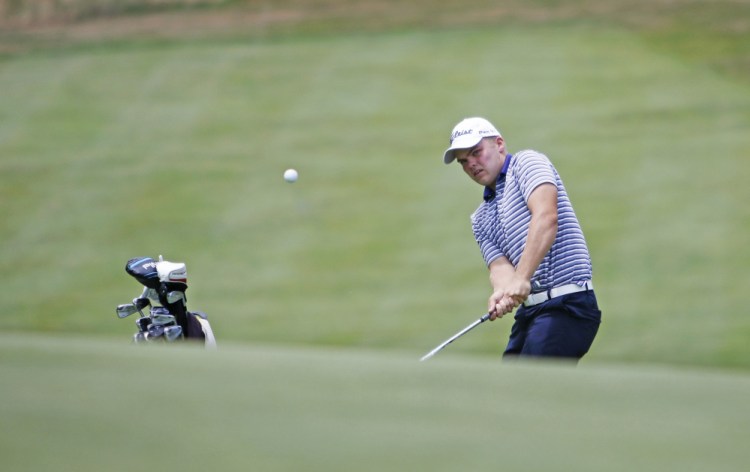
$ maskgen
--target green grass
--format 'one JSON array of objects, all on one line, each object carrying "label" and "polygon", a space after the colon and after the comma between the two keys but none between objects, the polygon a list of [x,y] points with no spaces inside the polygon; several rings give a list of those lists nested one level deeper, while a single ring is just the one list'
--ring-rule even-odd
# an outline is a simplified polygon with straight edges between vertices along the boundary
[{"label": "green grass", "polygon": [[[750,147],[750,83],[730,71],[741,71],[745,35],[726,7],[710,16],[653,12],[651,23],[643,1],[621,16],[613,3],[593,13],[537,2],[498,25],[462,14],[442,29],[456,6],[449,2],[421,27],[417,7],[392,18],[344,9],[298,21],[204,38],[103,37],[102,42],[58,36],[58,44],[33,43],[35,29],[2,37],[35,44],[0,58],[0,252],[2,331],[63,333],[128,338],[134,326],[113,316],[114,306],[132,299],[139,287],[123,270],[126,259],[144,254],[187,262],[190,275],[189,307],[209,312],[218,340],[426,351],[482,314],[489,283],[467,221],[481,191],[454,168],[439,162],[450,128],[464,115],[485,115],[499,126],[513,150],[531,146],[548,154],[559,168],[583,225],[591,250],[604,323],[588,360],[750,368],[750,329],[744,301],[750,253],[745,242],[750,226],[747,151]],[[455,352],[495,355],[502,349],[511,319],[486,325],[450,348]],[[680,32],[703,21],[707,49],[696,50]],[[301,171],[298,183],[286,185],[280,177],[288,166]],[[350,18],[349,28],[325,30],[325,17],[339,26]]]},{"label": "green grass", "polygon": [[305,470],[310,471],[455,470],[704,471],[742,471],[750,459],[746,445],[750,423],[746,402],[750,389],[748,374],[698,370],[588,365],[575,369],[566,365],[535,363],[500,364],[490,359],[442,354],[422,364],[409,352],[223,344],[215,353],[185,348],[134,348],[115,341],[33,335],[1,335],[0,339],[1,451],[4,471],[126,471],[147,467],[156,470]]},{"label": "green grass", "polygon": [[[492,1],[343,2],[339,0],[250,2],[149,0],[61,2],[0,2],[0,300],[4,301],[0,325],[0,454],[4,470],[308,470],[741,471],[747,464],[750,327],[744,298],[748,277],[750,106],[749,1]],[[484,324],[424,364],[418,357],[481,315],[490,288],[467,221],[482,191],[440,158],[450,129],[462,116],[485,115],[500,127],[513,151],[529,146],[549,154],[562,174],[589,242],[604,322],[592,350],[578,367],[551,363],[501,363],[499,359],[512,319]],[[161,255],[189,266],[188,306],[209,312],[220,349],[214,353],[179,345],[171,349],[128,347],[133,319],[117,320],[113,309],[140,291],[123,267],[130,257]],[[301,171],[297,184],[284,184],[281,173],[290,166]]]}]

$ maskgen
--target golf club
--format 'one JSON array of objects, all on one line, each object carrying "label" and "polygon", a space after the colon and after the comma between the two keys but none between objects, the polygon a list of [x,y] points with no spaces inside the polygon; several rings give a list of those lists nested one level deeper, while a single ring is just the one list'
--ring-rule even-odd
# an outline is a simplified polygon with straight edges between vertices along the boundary
[{"label": "golf club", "polygon": [[133,299],[133,303],[139,312],[143,309],[150,305],[150,301],[148,297],[144,297],[142,296],[137,298]]},{"label": "golf club", "polygon": [[172,342],[178,339],[181,339],[183,334],[182,328],[178,324],[173,326],[166,326],[164,329],[164,336],[168,342]]},{"label": "golf club", "polygon": [[151,320],[151,324],[159,326],[164,326],[177,325],[176,320],[174,316],[170,314],[156,313],[152,313]]},{"label": "golf club", "polygon": [[131,304],[124,304],[118,305],[116,309],[116,313],[119,318],[125,318],[139,311],[134,304],[130,303]]},{"label": "golf club", "polygon": [[486,321],[490,318],[490,313],[487,313],[477,320],[445,341],[420,359],[420,362],[424,361],[430,358],[449,344],[474,328],[480,324]]},{"label": "golf club", "polygon": [[176,303],[176,302],[181,300],[185,303],[185,297],[184,292],[176,291],[172,291],[167,293],[166,297],[167,303],[171,304]]}]

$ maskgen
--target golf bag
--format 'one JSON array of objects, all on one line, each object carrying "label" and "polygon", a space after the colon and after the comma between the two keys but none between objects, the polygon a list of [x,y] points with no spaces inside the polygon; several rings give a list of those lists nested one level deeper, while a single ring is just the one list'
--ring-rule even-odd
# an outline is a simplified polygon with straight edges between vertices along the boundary
[{"label": "golf bag", "polygon": [[[158,342],[173,342],[183,340],[192,340],[201,342],[208,348],[215,348],[216,342],[205,312],[189,312],[186,305],[187,273],[185,264],[166,261],[160,256],[158,262],[149,257],[132,258],[128,261],[125,268],[126,272],[144,286],[143,292],[129,304],[118,305],[116,312],[121,319],[137,312],[141,315],[135,322],[138,329],[133,338],[135,343]],[[142,310],[150,306],[149,314],[145,315]]]}]

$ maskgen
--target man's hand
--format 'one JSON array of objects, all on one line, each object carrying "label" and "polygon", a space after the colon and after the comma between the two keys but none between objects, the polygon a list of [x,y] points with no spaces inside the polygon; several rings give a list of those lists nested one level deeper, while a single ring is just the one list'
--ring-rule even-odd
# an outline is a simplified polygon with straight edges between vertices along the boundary
[{"label": "man's hand", "polygon": [[517,306],[523,303],[528,297],[531,291],[531,284],[529,280],[522,276],[515,274],[515,276],[510,280],[506,286],[505,292],[506,296],[512,299]]},{"label": "man's hand", "polygon": [[493,321],[498,318],[502,318],[506,314],[512,312],[518,305],[514,300],[514,299],[506,295],[502,291],[493,293],[489,300],[488,311],[490,314],[490,320]]},{"label": "man's hand", "polygon": [[531,290],[531,285],[530,281],[516,274],[507,283],[503,289],[497,290],[490,296],[488,303],[488,311],[490,314],[490,320],[494,321],[496,318],[501,318],[506,314],[511,312],[525,301],[529,295]]},{"label": "man's hand", "polygon": [[503,256],[493,261],[489,266],[490,274],[490,281],[493,288],[493,292],[488,301],[488,313],[490,313],[490,320],[494,320],[510,312],[517,306],[512,298],[508,298],[506,287],[509,281],[514,277],[515,271],[513,267],[506,257]]}]

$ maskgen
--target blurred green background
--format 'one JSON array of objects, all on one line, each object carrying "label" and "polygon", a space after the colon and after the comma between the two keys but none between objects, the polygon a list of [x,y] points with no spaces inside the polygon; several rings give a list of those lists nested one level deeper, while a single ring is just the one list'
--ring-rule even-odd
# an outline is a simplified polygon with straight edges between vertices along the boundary
[{"label": "blurred green background", "polygon": [[[189,275],[188,307],[208,312],[219,341],[426,351],[482,314],[488,294],[487,276],[467,219],[481,198],[481,189],[440,159],[452,126],[464,116],[483,115],[500,127],[512,151],[530,147],[546,153],[559,169],[583,226],[593,256],[595,285],[605,320],[586,362],[651,363],[750,368],[750,321],[743,296],[749,285],[750,176],[750,2],[746,1],[419,1],[405,3],[393,1],[39,1],[0,1],[0,265],[3,332],[69,334],[128,339],[135,327],[114,317],[114,306],[132,300],[140,286],[123,271],[128,258],[144,255],[187,263]],[[485,326],[450,347],[451,351],[496,356],[502,351],[512,319]],[[300,181],[290,186],[280,177],[289,166],[300,170]]]}]

